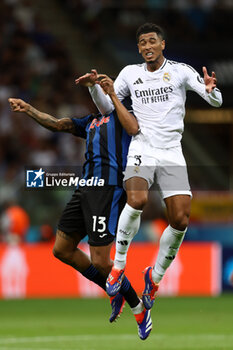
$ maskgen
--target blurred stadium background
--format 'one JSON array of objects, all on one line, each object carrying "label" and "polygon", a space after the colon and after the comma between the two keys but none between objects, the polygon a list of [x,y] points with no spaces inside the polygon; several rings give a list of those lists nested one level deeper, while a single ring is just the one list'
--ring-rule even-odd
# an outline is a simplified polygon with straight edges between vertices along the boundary
[{"label": "blurred stadium background", "polygon": [[[142,61],[136,49],[135,32],[138,26],[145,22],[154,22],[164,27],[167,35],[165,56],[173,60],[182,61],[191,65],[202,75],[202,65],[207,66],[208,72],[215,71],[223,97],[223,106],[219,109],[213,109],[195,93],[188,93],[183,147],[189,170],[190,181],[194,194],[190,224],[186,237],[176,261],[169,270],[161,288],[160,295],[207,296],[218,295],[225,291],[232,293],[233,277],[233,102],[232,98],[233,78],[233,48],[232,43],[233,21],[233,2],[229,0],[57,0],[42,1],[22,0],[1,0],[0,5],[0,199],[0,298],[55,297],[103,297],[102,291],[86,282],[70,268],[55,260],[51,255],[57,221],[72,192],[67,190],[35,191],[25,189],[25,168],[55,166],[59,167],[80,166],[83,162],[84,143],[77,138],[64,134],[54,134],[44,129],[25,116],[11,113],[7,99],[11,97],[22,98],[37,108],[58,117],[85,115],[96,110],[86,89],[74,85],[75,78],[95,68],[100,72],[115,77],[123,66]],[[153,264],[159,238],[166,222],[166,215],[158,194],[155,189],[150,192],[150,201],[144,212],[142,225],[130,251],[128,273],[136,289],[140,292],[142,288],[142,279],[137,278],[145,264]],[[133,258],[138,262],[136,267],[130,264]],[[83,249],[88,249],[84,242]]]}]

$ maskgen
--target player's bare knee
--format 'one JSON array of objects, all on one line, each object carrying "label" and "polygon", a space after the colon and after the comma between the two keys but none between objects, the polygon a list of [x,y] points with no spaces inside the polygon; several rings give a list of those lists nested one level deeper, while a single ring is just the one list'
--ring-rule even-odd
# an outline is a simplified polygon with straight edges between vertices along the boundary
[{"label": "player's bare knee", "polygon": [[64,257],[64,251],[61,250],[55,246],[54,245],[53,252],[54,257],[58,259],[59,260],[63,261]]},{"label": "player's bare knee", "polygon": [[128,196],[127,203],[133,208],[138,210],[142,210],[146,204],[148,200],[148,195],[142,191],[142,192],[139,196],[138,193],[132,193],[129,195]]},{"label": "player's bare knee", "polygon": [[172,221],[171,224],[172,227],[180,231],[184,231],[187,227],[189,222],[189,214],[187,213],[182,212],[184,211],[178,211],[180,212],[176,212],[176,213],[173,217],[171,221]]},{"label": "player's bare knee", "polygon": [[68,251],[64,251],[56,247],[56,244],[53,249],[53,253],[54,257],[63,262],[68,264],[72,263],[73,252]]},{"label": "player's bare knee", "polygon": [[53,253],[54,257],[60,260],[61,260],[63,252],[55,246],[53,248]]}]

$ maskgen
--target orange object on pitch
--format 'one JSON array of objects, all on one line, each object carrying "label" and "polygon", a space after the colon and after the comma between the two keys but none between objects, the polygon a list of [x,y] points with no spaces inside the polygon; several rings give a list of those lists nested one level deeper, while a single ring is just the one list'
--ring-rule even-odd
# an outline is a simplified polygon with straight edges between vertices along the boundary
[{"label": "orange object on pitch", "polygon": [[21,207],[16,205],[17,206],[12,206],[6,209],[5,214],[7,215],[9,222],[8,230],[10,234],[11,233],[16,234],[22,237],[25,235],[28,229],[30,224],[30,220],[28,215],[26,211],[22,208]]}]

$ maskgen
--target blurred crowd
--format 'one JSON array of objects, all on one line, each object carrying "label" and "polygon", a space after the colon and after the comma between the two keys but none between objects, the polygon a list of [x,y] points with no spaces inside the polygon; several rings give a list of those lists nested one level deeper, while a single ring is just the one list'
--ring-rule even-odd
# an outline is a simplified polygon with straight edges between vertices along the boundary
[{"label": "blurred crowd", "polygon": [[[227,107],[231,105],[231,89],[233,78],[233,47],[229,45],[231,41],[233,10],[233,2],[229,0],[148,0],[141,1],[133,0],[124,1],[106,0],[99,1],[95,0],[69,0],[65,1],[59,0],[61,5],[73,19],[73,23],[82,33],[88,46],[89,42],[95,51],[95,55],[104,53],[113,66],[112,74],[116,74],[123,66],[137,62],[141,62],[141,58],[138,54],[135,42],[135,34],[138,27],[145,22],[151,22],[159,24],[165,30],[166,38],[166,44],[165,55],[170,59],[190,64],[201,73],[203,64],[216,72],[220,86],[226,88],[224,102]],[[199,107],[201,99],[195,98],[188,101],[190,107]]]},{"label": "blurred crowd", "polygon": [[223,16],[223,11],[227,17],[233,8],[233,2],[230,0],[129,0],[125,1],[113,0],[69,0],[65,1],[59,0],[61,4],[71,12],[75,18],[74,23],[81,28],[85,28],[86,34],[97,45],[101,45],[103,37],[103,42],[108,38],[124,40],[129,39],[135,39],[135,32],[138,26],[145,22],[151,22],[161,24],[169,35],[169,41],[173,42],[182,39],[182,43],[199,40],[199,39],[212,41],[226,31],[227,26],[230,28],[231,23],[226,23],[226,17]]},{"label": "blurred crowd", "polygon": [[85,89],[76,88],[74,83],[75,77],[78,73],[72,66],[69,56],[63,43],[53,36],[45,29],[42,21],[32,6],[32,2],[28,0],[1,0],[0,5],[0,209],[10,202],[18,201],[22,202],[25,198],[25,194],[22,190],[22,184],[24,187],[25,166],[32,166],[61,165],[68,164],[77,165],[82,163],[83,157],[83,142],[70,135],[56,134],[44,129],[25,115],[13,113],[9,109],[8,97],[14,97],[23,99],[42,111],[49,113],[57,117],[70,116],[82,116],[90,113],[90,98]]}]

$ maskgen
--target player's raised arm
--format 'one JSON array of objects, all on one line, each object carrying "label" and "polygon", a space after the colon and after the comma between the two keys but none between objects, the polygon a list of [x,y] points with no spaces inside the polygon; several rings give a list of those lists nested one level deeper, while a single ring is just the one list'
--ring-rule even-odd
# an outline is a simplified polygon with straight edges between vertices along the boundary
[{"label": "player's raised arm", "polygon": [[211,106],[216,107],[220,107],[222,104],[222,95],[220,91],[217,87],[217,81],[215,73],[216,72],[212,72],[211,77],[208,73],[206,67],[203,67],[203,78],[192,68],[189,66],[185,65],[184,64],[183,69],[185,69],[186,79],[187,88],[196,92],[208,102]]},{"label": "player's raised arm", "polygon": [[114,108],[108,96],[106,96],[101,88],[98,84],[96,84],[98,77],[97,70],[93,69],[92,68],[91,73],[87,73],[84,75],[80,77],[75,80],[75,84],[77,85],[79,84],[88,87],[90,93],[93,101],[100,112],[103,115],[111,113]]},{"label": "player's raised arm", "polygon": [[114,88],[113,81],[106,75],[98,75],[98,79],[102,79],[99,82],[99,83],[103,89],[110,97],[113,103],[117,113],[119,120],[123,127],[129,135],[135,135],[137,134],[139,130],[139,126],[137,121],[135,117],[127,110],[118,98],[114,90]]},{"label": "player's raised arm", "polygon": [[202,68],[204,76],[204,81],[206,89],[207,92],[210,93],[215,89],[217,85],[217,81],[215,72],[212,71],[212,72],[211,76],[208,75],[207,68],[203,66]]},{"label": "player's raised arm", "polygon": [[29,104],[24,101],[20,99],[13,98],[9,98],[8,100],[10,104],[12,111],[25,113],[33,119],[38,123],[44,127],[52,131],[60,131],[72,133],[75,133],[75,128],[73,123],[71,119],[69,118],[56,119],[56,118],[50,115],[39,111]]}]

